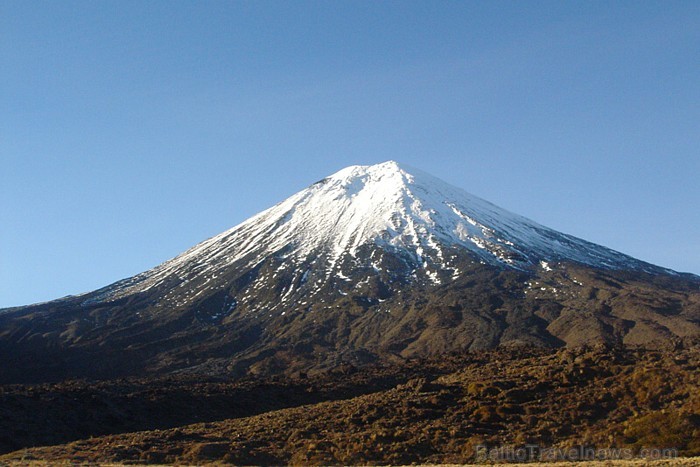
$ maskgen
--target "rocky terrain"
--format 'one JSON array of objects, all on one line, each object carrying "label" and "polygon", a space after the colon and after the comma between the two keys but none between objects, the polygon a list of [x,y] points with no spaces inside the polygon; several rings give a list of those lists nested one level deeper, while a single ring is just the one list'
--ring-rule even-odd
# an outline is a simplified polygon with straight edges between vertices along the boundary
[{"label": "rocky terrain", "polygon": [[[107,379],[144,375],[205,374],[227,377],[324,372],[342,365],[361,365],[373,362],[420,358],[449,352],[491,348],[501,345],[529,344],[545,347],[573,346],[599,343],[635,345],[700,334],[700,281],[642,273],[598,270],[562,263],[529,273],[476,266],[448,284],[407,287],[382,300],[382,284],[378,281],[363,283],[323,303],[324,310],[299,304],[304,310],[291,308],[288,312],[257,318],[241,313],[215,324],[199,321],[203,307],[150,315],[129,309],[98,308],[93,310],[49,304],[25,311],[22,315],[0,314],[0,354],[5,364],[0,369],[0,383],[28,383],[76,378]],[[260,291],[261,298],[276,292],[271,289]],[[99,320],[101,325],[87,324],[92,320]]]},{"label": "rocky terrain", "polygon": [[[531,347],[514,347],[491,351],[450,354],[438,359],[415,359],[401,363],[339,368],[331,372],[292,379],[225,381],[189,379],[170,381],[75,382],[34,386],[3,386],[3,450],[16,449],[0,458],[0,463],[49,460],[53,462],[152,463],[202,464],[207,463],[297,465],[358,464],[464,463],[481,461],[479,450],[539,446],[538,455],[575,448],[622,449],[635,454],[669,448],[682,457],[700,456],[700,342],[687,339],[654,349],[616,347],[603,344],[555,351]],[[29,446],[65,442],[72,439],[76,441],[44,447]]]}]

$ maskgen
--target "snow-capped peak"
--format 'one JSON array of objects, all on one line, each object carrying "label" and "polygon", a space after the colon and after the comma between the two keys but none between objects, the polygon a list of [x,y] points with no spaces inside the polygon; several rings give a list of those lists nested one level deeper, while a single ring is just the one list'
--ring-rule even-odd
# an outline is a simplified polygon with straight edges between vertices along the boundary
[{"label": "snow-capped peak", "polygon": [[295,194],[286,200],[227,231],[198,245],[179,256],[147,272],[124,281],[107,291],[110,298],[148,289],[173,278],[183,281],[203,270],[212,277],[231,265],[250,269],[272,255],[281,255],[296,264],[314,262],[331,276],[340,274],[337,264],[347,256],[354,257],[361,246],[370,245],[402,252],[413,258],[417,267],[450,268],[443,254],[446,248],[459,248],[467,251],[477,260],[487,264],[526,269],[542,264],[550,265],[560,261],[572,261],[596,267],[614,269],[659,269],[620,253],[547,228],[521,216],[509,212],[419,170],[391,161],[375,165],[347,167]]}]

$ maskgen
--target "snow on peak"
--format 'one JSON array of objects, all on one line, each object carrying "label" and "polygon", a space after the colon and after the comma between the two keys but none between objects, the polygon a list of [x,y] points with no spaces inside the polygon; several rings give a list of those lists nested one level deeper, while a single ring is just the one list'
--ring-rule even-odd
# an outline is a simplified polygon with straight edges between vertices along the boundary
[{"label": "snow on peak", "polygon": [[523,269],[563,261],[573,261],[601,268],[642,269],[652,266],[611,250],[547,228],[521,216],[511,213],[417,169],[389,161],[375,165],[347,167],[299,192],[231,229],[198,245],[179,256],[147,272],[125,281],[119,287],[121,295],[149,288],[175,276],[183,281],[195,271],[205,269],[214,277],[220,270],[234,264],[250,268],[272,255],[282,254],[298,263],[314,261],[322,258],[329,273],[333,274],[336,263],[348,255],[355,256],[361,246],[371,244],[404,251],[415,258],[416,263],[428,267],[428,257],[433,268],[446,267],[441,262],[444,247],[466,249],[484,263]]}]

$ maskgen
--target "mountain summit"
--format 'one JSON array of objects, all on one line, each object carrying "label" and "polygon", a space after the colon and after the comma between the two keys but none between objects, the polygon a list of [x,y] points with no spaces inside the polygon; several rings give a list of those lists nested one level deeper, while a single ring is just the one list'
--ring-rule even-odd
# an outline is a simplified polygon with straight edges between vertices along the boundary
[{"label": "mountain summit", "polygon": [[700,333],[700,279],[654,266],[623,254],[553,230],[509,212],[419,170],[391,161],[376,165],[348,167],[312,185],[233,228],[148,271],[87,294],[0,312],[0,358],[17,363],[0,370],[0,381],[75,376],[108,377],[179,371],[233,374],[264,374],[330,368],[342,364],[508,345],[530,344],[544,346],[579,345],[599,342],[632,344]]}]

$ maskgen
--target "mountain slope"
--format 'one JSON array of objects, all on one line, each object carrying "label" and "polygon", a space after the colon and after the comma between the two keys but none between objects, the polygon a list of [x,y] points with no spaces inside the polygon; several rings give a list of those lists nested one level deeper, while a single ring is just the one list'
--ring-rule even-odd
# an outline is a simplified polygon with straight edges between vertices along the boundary
[{"label": "mountain slope", "polygon": [[0,370],[0,381],[59,379],[68,376],[106,377],[179,371],[233,374],[264,374],[328,368],[346,362],[357,363],[511,344],[555,346],[600,342],[634,344],[700,333],[700,278],[670,271],[545,227],[497,207],[418,170],[391,162],[370,166],[352,166],[318,182],[231,229],[146,272],[91,293],[0,313],[0,356],[15,364]]}]

